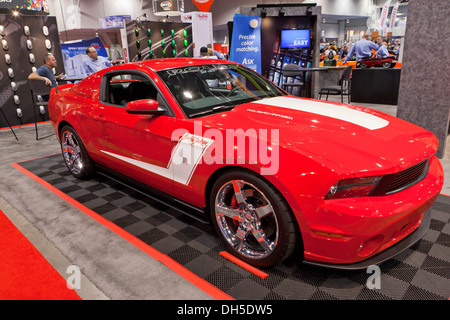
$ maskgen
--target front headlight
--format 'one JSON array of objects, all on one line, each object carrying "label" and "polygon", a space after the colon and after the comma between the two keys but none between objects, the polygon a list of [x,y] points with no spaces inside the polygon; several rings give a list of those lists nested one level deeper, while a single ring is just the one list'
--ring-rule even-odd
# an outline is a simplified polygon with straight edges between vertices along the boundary
[{"label": "front headlight", "polygon": [[326,200],[331,199],[346,198],[366,196],[376,187],[382,178],[382,176],[376,176],[372,177],[358,178],[344,179],[339,181],[331,187],[329,191],[325,197]]}]

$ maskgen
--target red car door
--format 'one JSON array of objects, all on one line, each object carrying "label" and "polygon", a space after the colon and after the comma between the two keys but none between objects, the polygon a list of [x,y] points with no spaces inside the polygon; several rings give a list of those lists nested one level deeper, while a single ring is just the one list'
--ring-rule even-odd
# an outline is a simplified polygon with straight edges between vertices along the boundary
[{"label": "red car door", "polygon": [[[126,111],[126,103],[117,101],[100,101],[99,106],[92,111],[92,117],[99,136],[97,141],[100,148],[99,152],[102,156],[100,163],[116,171],[167,193],[172,193],[173,175],[169,167],[173,143],[171,139],[175,118],[170,115],[153,115],[131,114]],[[120,81],[126,90],[128,85],[137,81]],[[137,100],[141,97],[134,96]]]}]

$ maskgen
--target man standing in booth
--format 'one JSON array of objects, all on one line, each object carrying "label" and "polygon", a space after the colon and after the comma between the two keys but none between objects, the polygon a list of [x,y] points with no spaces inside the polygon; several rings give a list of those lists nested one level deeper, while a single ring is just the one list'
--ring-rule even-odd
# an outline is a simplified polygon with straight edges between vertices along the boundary
[{"label": "man standing in booth", "polygon": [[112,66],[111,62],[107,59],[103,57],[99,57],[97,53],[97,51],[94,46],[90,46],[86,48],[86,53],[88,56],[88,58],[84,60],[83,64],[85,72],[86,72],[87,76],[88,76],[94,73],[107,67],[108,67]]},{"label": "man standing in booth", "polygon": [[[32,72],[28,77],[29,80],[33,80],[38,79],[44,80],[46,85],[54,87],[58,86],[56,80],[59,80],[63,78],[64,74],[62,73],[56,77],[53,73],[53,68],[57,67],[57,61],[53,54],[49,53],[45,55],[43,60],[44,64],[37,69],[36,72]],[[49,95],[43,95],[44,102],[49,100]]]},{"label": "man standing in booth", "polygon": [[373,42],[369,40],[369,36],[368,34],[364,34],[363,38],[355,43],[352,47],[349,53],[345,59],[343,63],[345,65],[348,61],[348,60],[352,58],[355,53],[356,55],[356,60],[358,61],[365,58],[371,58],[372,56],[372,50],[378,51],[379,46]]}]

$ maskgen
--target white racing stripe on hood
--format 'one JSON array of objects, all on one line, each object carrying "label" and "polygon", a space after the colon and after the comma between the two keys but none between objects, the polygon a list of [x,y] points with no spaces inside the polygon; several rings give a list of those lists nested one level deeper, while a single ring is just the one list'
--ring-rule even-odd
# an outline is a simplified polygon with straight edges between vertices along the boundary
[{"label": "white racing stripe on hood", "polygon": [[345,106],[310,100],[304,100],[288,97],[273,97],[275,98],[270,98],[259,101],[252,102],[252,103],[273,106],[295,110],[307,112],[324,116],[341,120],[355,124],[366,128],[372,130],[380,129],[388,125],[390,122],[374,115],[346,107]]}]

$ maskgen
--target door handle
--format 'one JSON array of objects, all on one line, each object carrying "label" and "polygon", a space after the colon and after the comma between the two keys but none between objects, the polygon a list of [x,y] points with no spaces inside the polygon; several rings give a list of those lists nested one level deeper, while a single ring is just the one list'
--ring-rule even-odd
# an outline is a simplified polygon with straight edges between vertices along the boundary
[{"label": "door handle", "polygon": [[96,121],[102,121],[100,122],[104,121],[104,115],[102,114],[100,114],[95,117]]}]

